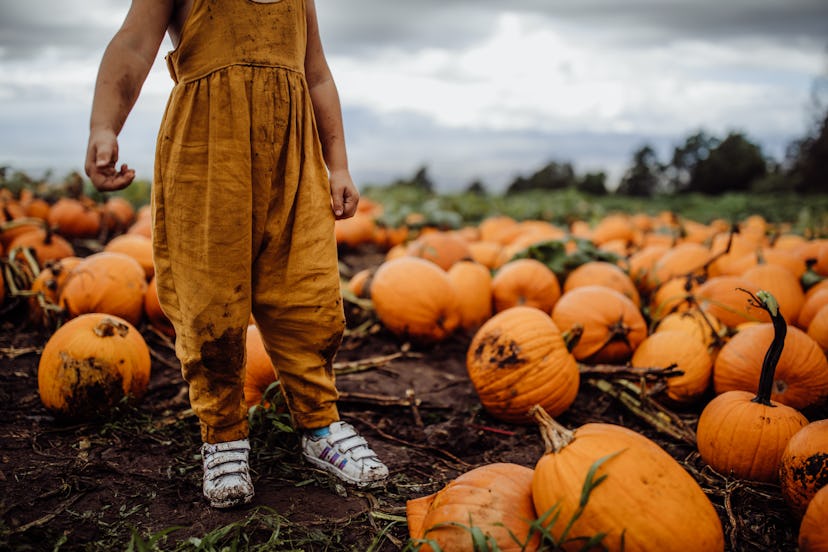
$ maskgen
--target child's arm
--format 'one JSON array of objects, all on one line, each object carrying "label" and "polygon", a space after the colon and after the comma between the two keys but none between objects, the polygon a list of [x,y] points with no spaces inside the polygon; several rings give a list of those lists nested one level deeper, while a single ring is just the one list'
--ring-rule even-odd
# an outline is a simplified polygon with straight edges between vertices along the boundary
[{"label": "child's arm", "polygon": [[96,83],[90,122],[90,134],[85,163],[85,171],[99,191],[119,190],[129,185],[136,174],[124,163],[117,171],[118,149],[117,138],[152,66],[171,18],[175,0],[134,0],[122,25],[105,50],[100,66]]},{"label": "child's arm", "polygon": [[355,214],[360,195],[349,173],[340,102],[336,86],[325,57],[318,28],[316,11],[314,0],[306,0],[308,34],[305,64],[305,70],[325,161],[329,169],[332,204],[335,216],[339,219],[351,217]]}]

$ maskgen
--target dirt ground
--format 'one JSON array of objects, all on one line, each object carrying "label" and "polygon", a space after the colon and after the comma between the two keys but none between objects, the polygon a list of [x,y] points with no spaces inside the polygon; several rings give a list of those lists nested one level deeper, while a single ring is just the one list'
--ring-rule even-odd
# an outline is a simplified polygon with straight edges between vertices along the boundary
[{"label": "dirt ground", "polygon": [[[337,359],[341,416],[356,425],[391,469],[387,487],[369,493],[344,487],[300,461],[295,434],[281,430],[278,416],[259,413],[252,421],[252,463],[257,494],[251,506],[224,511],[213,510],[201,499],[198,428],[186,398],[186,390],[169,343],[148,327],[141,328],[154,353],[150,388],[143,401],[106,421],[73,425],[60,424],[42,407],[37,390],[37,364],[45,336],[25,325],[19,308],[4,307],[0,337],[0,550],[125,550],[131,542],[159,543],[159,549],[209,549],[235,538],[243,549],[269,540],[273,550],[402,550],[406,544],[405,501],[435,492],[459,474],[486,463],[508,461],[532,467],[544,451],[537,428],[501,423],[482,410],[465,370],[465,355],[470,336],[461,335],[429,348],[406,347],[355,306],[349,305],[349,330]],[[705,468],[690,444],[655,431],[597,388],[583,383],[576,402],[559,420],[569,427],[596,421],[622,424],[650,436],[685,466],[707,492],[722,518],[728,550],[795,551],[797,527],[774,485],[759,485],[725,478]],[[343,264],[349,272],[382,260],[380,254],[343,254]],[[679,412],[680,418],[693,428],[699,412]]]}]

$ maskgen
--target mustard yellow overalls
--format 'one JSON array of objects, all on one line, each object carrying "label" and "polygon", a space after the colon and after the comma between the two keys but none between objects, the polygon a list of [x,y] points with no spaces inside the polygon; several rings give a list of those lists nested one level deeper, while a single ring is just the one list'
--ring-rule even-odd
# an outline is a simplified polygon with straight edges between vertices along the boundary
[{"label": "mustard yellow overalls", "polygon": [[264,4],[249,0],[194,0],[178,46],[167,58],[174,84],[158,135],[153,191],[153,241],[159,301],[176,329],[176,353],[189,388],[191,404],[200,421],[203,441],[213,443],[241,439],[248,435],[247,414],[243,396],[246,328],[252,311],[264,343],[277,369],[295,425],[300,428],[323,427],[339,419],[332,361],[341,341],[344,325],[329,182],[304,71],[307,32],[304,0],[285,0]]}]

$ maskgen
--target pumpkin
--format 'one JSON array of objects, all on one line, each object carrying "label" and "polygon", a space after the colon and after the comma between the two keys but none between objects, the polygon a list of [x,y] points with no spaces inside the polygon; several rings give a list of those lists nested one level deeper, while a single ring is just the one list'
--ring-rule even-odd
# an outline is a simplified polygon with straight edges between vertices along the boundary
[{"label": "pumpkin", "polygon": [[148,284],[144,297],[144,313],[150,325],[165,335],[171,338],[175,337],[176,332],[171,322],[163,310],[160,304],[157,289],[157,282],[154,275]]},{"label": "pumpkin", "polygon": [[821,287],[813,292],[805,295],[805,299],[796,322],[796,325],[807,332],[808,327],[818,311],[824,306],[828,304],[828,287]]},{"label": "pumpkin", "polygon": [[[250,408],[256,405],[263,404],[263,397],[268,388],[278,380],[278,375],[271,358],[266,351],[259,329],[254,323],[247,327],[246,346],[246,364],[244,382],[244,395],[246,406]],[[268,406],[265,402],[263,406]]]},{"label": "pumpkin", "polygon": [[492,278],[492,296],[494,312],[499,312],[514,306],[529,306],[539,308],[549,314],[561,295],[561,288],[556,275],[550,268],[537,259],[524,258],[509,261],[499,267]]},{"label": "pumpkin", "polygon": [[648,336],[647,325],[641,312],[629,298],[617,291],[603,286],[593,285],[579,287],[563,294],[552,310],[552,319],[562,332],[571,333],[579,329],[583,330],[572,351],[577,360],[589,363],[623,363],[630,359],[634,350]]},{"label": "pumpkin", "polygon": [[644,247],[629,256],[627,262],[627,270],[631,278],[636,284],[637,288],[641,290],[648,289],[649,276],[659,258],[665,254],[670,248],[667,244],[652,244]]},{"label": "pumpkin", "polygon": [[134,207],[128,200],[121,196],[110,196],[104,203],[101,208],[103,219],[109,231],[120,233],[124,232],[136,221],[136,212]]},{"label": "pumpkin", "polygon": [[690,338],[685,332],[678,330],[662,330],[647,337],[635,350],[630,363],[633,367],[646,368],[665,368],[673,364],[684,374],[666,379],[666,394],[672,400],[680,404],[691,404],[701,399],[710,386],[711,381],[713,361],[703,341]]},{"label": "pumpkin", "polygon": [[676,330],[685,332],[700,340],[708,349],[717,348],[722,344],[725,330],[720,322],[714,317],[697,308],[692,308],[679,312],[674,312],[657,321],[655,332]]},{"label": "pumpkin", "polygon": [[350,277],[346,284],[347,289],[357,297],[360,298],[370,298],[370,286],[375,270],[374,268],[365,268],[357,272]]},{"label": "pumpkin", "polygon": [[602,285],[620,292],[630,298],[636,306],[640,306],[640,295],[633,281],[627,273],[615,264],[604,261],[588,261],[571,271],[564,281],[563,292],[585,285]]},{"label": "pumpkin", "polygon": [[790,325],[796,322],[805,300],[805,295],[799,280],[787,269],[779,265],[767,264],[758,264],[742,273],[742,277],[755,287],[769,292],[776,298],[783,316]]},{"label": "pumpkin", "polygon": [[363,212],[357,212],[354,216],[344,219],[337,219],[335,222],[335,233],[337,244],[353,248],[373,242],[376,225],[372,216]]},{"label": "pumpkin", "polygon": [[828,305],[824,305],[818,310],[809,324],[807,334],[824,351],[828,353]]},{"label": "pumpkin", "polygon": [[87,202],[68,197],[62,197],[53,204],[50,210],[48,220],[49,225],[57,228],[58,232],[63,236],[70,239],[81,238],[94,238],[99,234],[101,229],[102,217],[100,209],[93,207]]},{"label": "pumpkin", "polygon": [[409,255],[432,261],[446,271],[455,263],[461,260],[472,258],[467,242],[458,235],[451,232],[437,231],[422,233],[417,239],[409,243],[406,250]]},{"label": "pumpkin", "polygon": [[441,341],[453,333],[460,323],[459,301],[454,287],[445,270],[431,261],[422,258],[410,256],[403,256],[383,262],[376,270],[371,286],[371,296],[377,316],[384,327],[399,337],[422,343],[431,343]]},{"label": "pumpkin", "polygon": [[463,260],[455,263],[448,271],[448,275],[454,286],[459,301],[460,327],[469,332],[474,332],[487,320],[492,316],[492,278],[489,269],[485,266],[475,261]]},{"label": "pumpkin", "polygon": [[99,252],[86,257],[70,271],[59,297],[59,303],[66,311],[68,316],[72,318],[81,314],[94,312],[111,314],[125,319],[136,326],[141,322],[144,309],[144,297],[147,286],[145,271],[135,259],[123,253],[113,252]]},{"label": "pumpkin", "polygon": [[828,485],[828,418],[811,422],[793,435],[784,449],[779,468],[779,477],[781,492],[787,503],[797,517],[801,517],[812,498],[821,487]]},{"label": "pumpkin", "polygon": [[828,552],[828,524],[825,523],[828,518],[828,484],[819,490],[811,500],[808,506],[800,525],[798,541],[799,547],[799,552]]},{"label": "pumpkin", "polygon": [[20,235],[36,230],[43,230],[48,226],[40,219],[30,217],[12,219],[0,224],[0,245],[9,250],[13,241]]},{"label": "pumpkin", "polygon": [[57,329],[44,346],[38,365],[38,388],[42,404],[56,416],[72,420],[81,420],[97,418],[106,415],[123,400],[138,401],[145,395],[149,381],[151,364],[149,348],[138,330],[126,320],[111,315],[99,313],[90,313],[73,318]]},{"label": "pumpkin", "polygon": [[49,226],[33,229],[19,235],[10,242],[8,249],[11,257],[13,251],[17,249],[28,248],[32,250],[34,255],[40,266],[44,266],[47,262],[57,260],[75,255],[75,250],[71,243],[61,236],[52,232]]},{"label": "pumpkin", "polygon": [[[761,290],[753,299],[758,306],[767,310],[772,320],[774,335],[761,363],[761,369],[758,379],[758,391],[754,393],[741,390],[730,390],[718,395],[707,404],[700,415],[697,426],[697,447],[703,461],[720,473],[754,481],[778,482],[778,469],[784,449],[791,437],[809,422],[797,409],[771,399],[776,368],[783,351],[788,349],[785,339],[788,327],[772,295]],[[762,342],[750,341],[752,350],[760,350]],[[714,373],[726,349],[727,344],[719,354]]]},{"label": "pumpkin", "polygon": [[431,543],[446,551],[459,552],[476,550],[470,528],[477,528],[486,536],[487,542],[496,544],[496,550],[519,552],[538,549],[539,534],[532,531],[530,524],[536,517],[531,496],[533,469],[516,464],[501,462],[483,465],[462,474],[436,493],[406,501],[406,514],[410,537],[420,551],[434,550]]},{"label": "pumpkin", "polygon": [[768,322],[769,318],[766,312],[753,306],[745,300],[745,290],[755,294],[759,288],[741,276],[716,276],[710,278],[697,287],[694,291],[695,300],[703,310],[716,318],[729,328],[734,328],[746,322]]},{"label": "pumpkin", "polygon": [[600,246],[609,242],[619,240],[624,242],[633,241],[635,228],[628,214],[615,213],[603,217],[596,224],[591,233],[591,239],[596,245]]},{"label": "pumpkin", "polygon": [[476,332],[468,348],[466,358],[467,371],[483,407],[494,417],[511,423],[531,423],[530,408],[537,403],[556,416],[570,407],[578,392],[580,376],[576,360],[567,348],[560,331],[548,314],[534,307],[516,306],[495,314]]},{"label": "pumpkin", "polygon": [[[821,402],[828,397],[828,360],[817,342],[796,326],[787,325],[784,340],[784,348],[774,370],[774,378],[771,384],[771,399],[799,410]],[[756,392],[758,367],[762,366],[762,357],[776,337],[777,331],[773,323],[760,323],[744,327],[724,344],[718,354],[714,366],[714,390],[718,394],[734,390]]]},{"label": "pumpkin", "polygon": [[505,245],[511,242],[514,238],[520,234],[522,230],[519,223],[513,218],[506,215],[494,215],[486,218],[479,223],[478,226],[480,241],[489,241]]},{"label": "pumpkin", "polygon": [[53,322],[59,318],[59,294],[71,270],[82,261],[82,257],[70,256],[57,260],[47,262],[44,267],[34,279],[31,286],[32,295],[29,299],[29,320],[39,326],[51,327]]},{"label": "pumpkin", "polygon": [[650,308],[651,316],[657,320],[666,316],[674,312],[681,312],[691,308],[694,290],[698,287],[697,279],[693,277],[687,277],[683,278],[673,278],[659,285],[651,295],[650,300]]},{"label": "pumpkin", "polygon": [[145,272],[147,282],[154,276],[153,251],[152,242],[150,238],[137,234],[122,234],[111,239],[104,247],[104,251],[116,252],[123,253],[135,259]]},{"label": "pumpkin", "polygon": [[501,266],[501,256],[504,246],[496,242],[490,241],[476,241],[468,244],[468,246],[472,259],[482,264],[488,268],[494,270]]},{"label": "pumpkin", "polygon": [[[724,549],[724,536],[720,520],[715,509],[697,482],[673,457],[644,435],[618,425],[603,423],[587,423],[572,431],[559,424],[541,408],[533,408],[533,414],[540,427],[546,450],[535,465],[532,484],[532,496],[537,514],[545,521],[554,513],[560,514],[555,523],[548,530],[565,549],[579,550],[585,540],[604,533],[601,544],[610,550],[641,551],[720,551]],[[586,491],[588,495],[582,512],[579,507]],[[570,531],[564,535],[564,527],[572,520]],[[580,510],[580,517],[573,519]]]},{"label": "pumpkin", "polygon": [[710,252],[708,248],[700,244],[690,242],[686,242],[677,245],[664,253],[654,264],[651,272],[649,272],[646,285],[648,289],[654,289],[663,283],[673,278],[691,275],[698,276],[704,275],[706,265],[710,258]]}]

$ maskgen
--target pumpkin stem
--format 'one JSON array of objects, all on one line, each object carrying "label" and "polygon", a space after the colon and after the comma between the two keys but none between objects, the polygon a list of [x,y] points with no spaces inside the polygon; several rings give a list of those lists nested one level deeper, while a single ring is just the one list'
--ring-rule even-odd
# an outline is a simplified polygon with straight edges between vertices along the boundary
[{"label": "pumpkin stem", "polygon": [[739,288],[750,295],[749,304],[764,310],[770,315],[774,330],[774,337],[765,355],[761,370],[757,395],[751,401],[767,406],[774,406],[771,401],[775,371],[783,350],[787,331],[787,323],[782,315],[777,301],[771,293],[763,290],[758,291],[755,295],[749,291]]},{"label": "pumpkin stem", "polygon": [[125,337],[129,331],[129,326],[122,322],[116,320],[110,317],[105,317],[100,320],[94,329],[94,333],[99,337],[112,337],[117,333],[119,337]]},{"label": "pumpkin stem", "polygon": [[538,422],[541,435],[543,439],[546,453],[555,453],[559,452],[575,439],[574,433],[556,421],[539,405],[535,405],[529,410],[529,414]]},{"label": "pumpkin stem", "polygon": [[579,323],[575,323],[570,329],[562,333],[563,340],[567,349],[570,353],[576,347],[582,336],[584,329],[583,325]]}]

